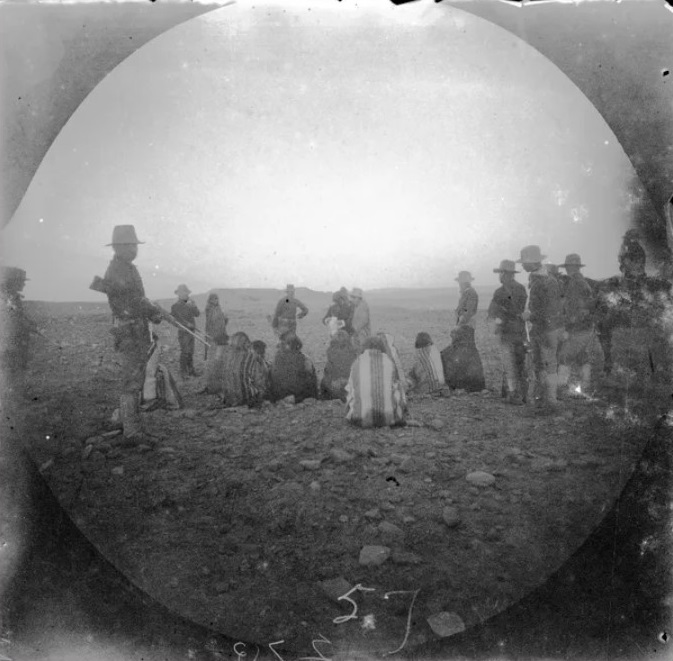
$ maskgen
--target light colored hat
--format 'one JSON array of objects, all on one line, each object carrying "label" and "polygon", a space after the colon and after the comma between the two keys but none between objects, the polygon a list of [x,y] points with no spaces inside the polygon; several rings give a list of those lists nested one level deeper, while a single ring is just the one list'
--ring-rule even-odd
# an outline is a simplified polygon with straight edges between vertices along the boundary
[{"label": "light colored hat", "polygon": [[188,296],[191,292],[188,287],[184,284],[180,284],[177,288],[174,293],[178,295],[183,294],[187,294]]},{"label": "light colored hat", "polygon": [[363,292],[361,288],[355,287],[350,291],[350,296],[353,297],[362,299],[363,297]]},{"label": "light colored hat", "polygon": [[582,262],[581,258],[579,254],[568,254],[565,259],[564,263],[559,265],[559,267],[575,266],[582,267],[586,266]]},{"label": "light colored hat", "polygon": [[456,281],[460,283],[465,282],[470,282],[474,280],[474,279],[469,271],[460,271],[457,278],[453,279]]},{"label": "light colored hat", "polygon": [[145,242],[139,241],[136,235],[135,229],[133,225],[118,225],[113,228],[112,241],[107,246],[130,244],[141,244]]},{"label": "light colored hat", "polygon": [[507,273],[505,272],[514,273],[520,273],[515,268],[515,262],[511,260],[501,260],[499,268],[492,269],[494,273]]},{"label": "light colored hat", "polygon": [[521,256],[517,263],[530,264],[541,263],[546,257],[546,255],[542,255],[540,247],[536,245],[529,245],[521,249]]}]

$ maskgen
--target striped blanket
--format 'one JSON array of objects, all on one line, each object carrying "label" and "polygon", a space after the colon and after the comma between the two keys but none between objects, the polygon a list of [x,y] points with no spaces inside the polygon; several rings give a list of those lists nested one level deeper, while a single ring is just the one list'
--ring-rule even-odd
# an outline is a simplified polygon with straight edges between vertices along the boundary
[{"label": "striped blanket", "polygon": [[397,370],[392,360],[385,354],[373,349],[368,349],[361,354],[351,368],[349,381],[346,387],[347,395],[347,420],[364,428],[390,426],[404,422],[407,408],[404,392],[397,377]]},{"label": "striped blanket", "polygon": [[225,406],[231,407],[244,405],[253,406],[260,403],[267,393],[265,392],[266,384],[266,377],[263,365],[259,356],[249,349],[238,349],[227,345],[222,360],[223,387],[222,393]]},{"label": "striped blanket", "polygon": [[416,392],[425,394],[437,391],[445,385],[444,371],[440,354],[435,345],[430,345],[416,349],[414,364],[410,374],[411,379],[413,383],[413,387]]}]

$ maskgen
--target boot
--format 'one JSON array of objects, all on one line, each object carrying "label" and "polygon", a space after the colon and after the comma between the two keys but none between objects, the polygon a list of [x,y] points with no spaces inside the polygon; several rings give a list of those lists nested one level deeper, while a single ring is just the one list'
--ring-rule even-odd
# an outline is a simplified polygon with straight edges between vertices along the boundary
[{"label": "boot", "polygon": [[137,444],[143,439],[143,427],[137,395],[125,394],[120,396],[120,412],[123,428],[123,434],[125,441],[124,445],[132,446]]}]

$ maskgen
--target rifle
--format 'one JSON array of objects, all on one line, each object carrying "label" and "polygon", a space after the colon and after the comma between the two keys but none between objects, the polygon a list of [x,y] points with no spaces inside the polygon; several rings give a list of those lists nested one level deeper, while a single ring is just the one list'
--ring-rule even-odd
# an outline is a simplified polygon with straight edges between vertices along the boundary
[{"label": "rifle", "polygon": [[[210,346],[205,340],[191,330],[180,323],[166,310],[157,304],[152,302],[143,297],[142,301],[143,305],[146,309],[170,324],[188,333],[196,338],[200,342],[206,346]],[[94,291],[106,294],[110,294],[114,291],[114,287],[106,280],[98,276],[94,276],[93,280],[89,288]]]}]

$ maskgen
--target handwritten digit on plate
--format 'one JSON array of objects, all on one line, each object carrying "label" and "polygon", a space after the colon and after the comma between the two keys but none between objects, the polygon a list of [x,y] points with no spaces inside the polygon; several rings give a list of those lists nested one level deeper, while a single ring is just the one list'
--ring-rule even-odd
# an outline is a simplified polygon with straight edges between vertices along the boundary
[{"label": "handwritten digit on plate", "polygon": [[279,660],[280,661],[284,661],[284,660],[280,655],[274,648],[275,647],[272,646],[281,644],[285,642],[284,640],[281,640],[270,643],[269,642],[268,646],[274,654]]},{"label": "handwritten digit on plate", "polygon": [[325,657],[316,647],[316,643],[324,642],[331,645],[332,643],[321,634],[319,634],[320,638],[312,641],[313,648],[318,655],[317,657],[301,657],[298,661],[331,661],[331,659]]},{"label": "handwritten digit on plate", "polygon": [[383,654],[384,657],[394,654],[402,650],[406,644],[410,633],[412,612],[415,601],[420,589],[413,591],[392,591],[385,594],[383,599],[388,599],[389,595],[398,594],[413,594],[413,596],[408,613],[406,629],[404,638],[400,646],[394,650]]},{"label": "handwritten digit on plate", "polygon": [[352,619],[357,619],[357,615],[358,607],[355,601],[348,597],[355,591],[375,591],[375,588],[369,588],[365,587],[360,584],[358,584],[343,595],[338,598],[338,601],[345,600],[351,603],[353,607],[353,610],[351,614],[344,616],[340,616],[333,619],[333,623],[338,624],[344,623]]}]

